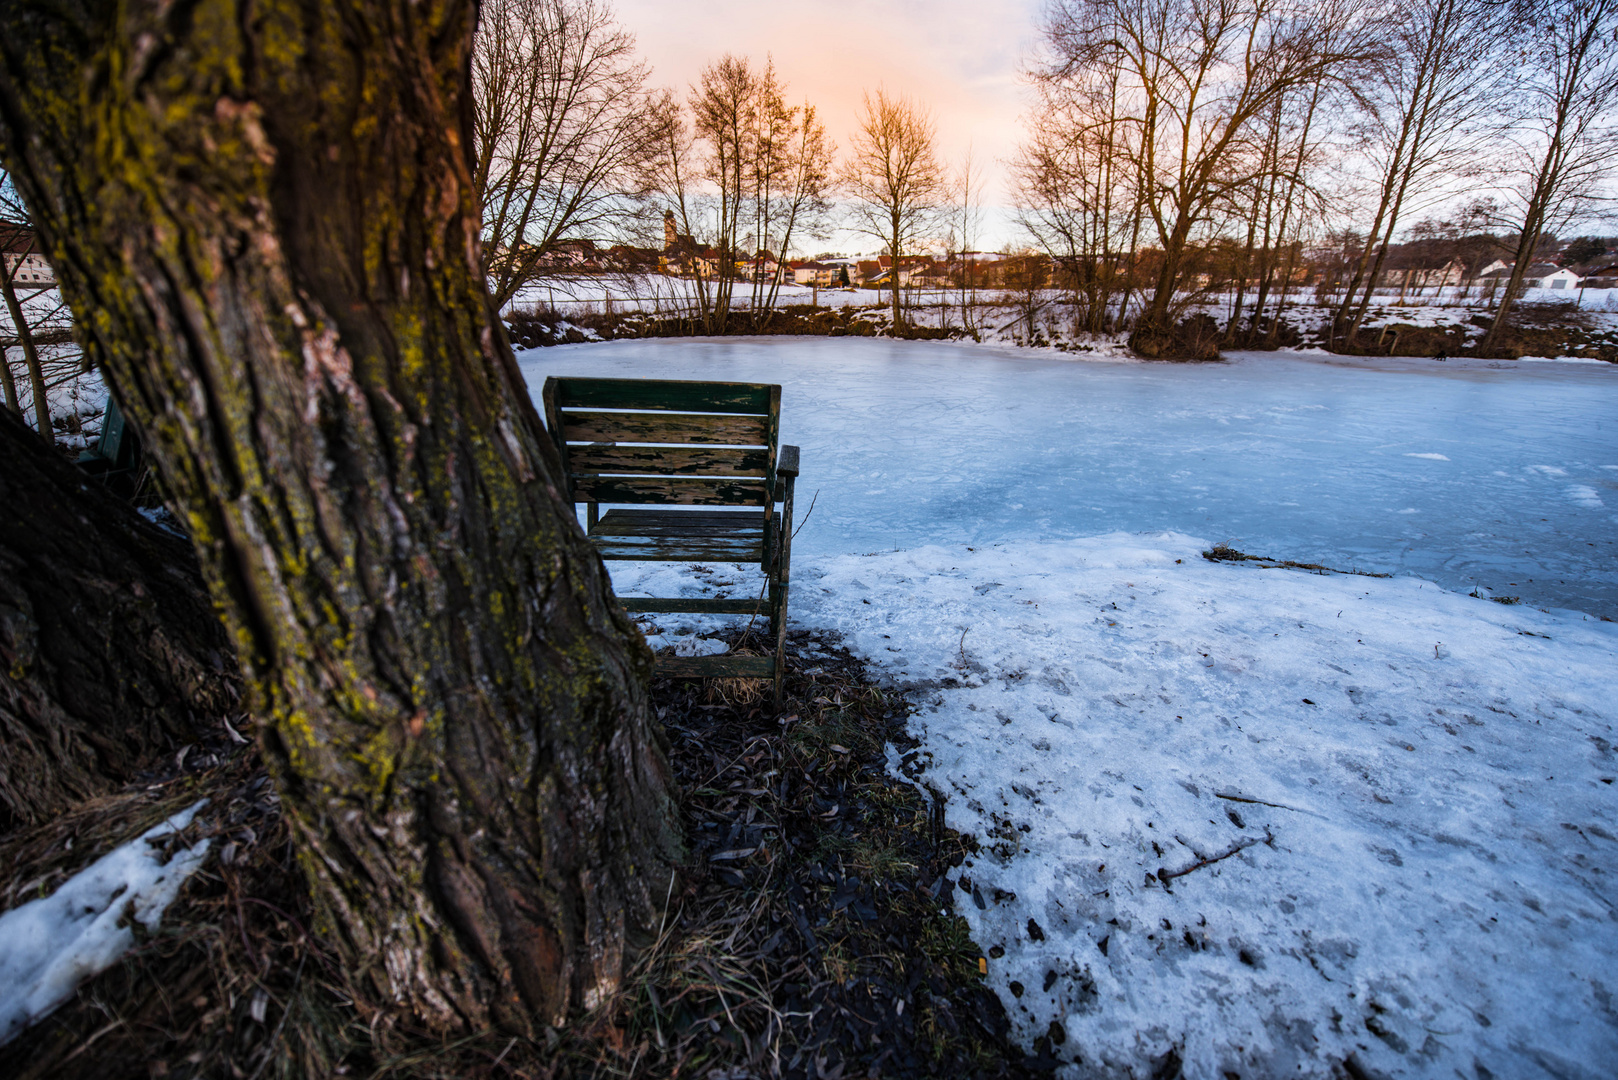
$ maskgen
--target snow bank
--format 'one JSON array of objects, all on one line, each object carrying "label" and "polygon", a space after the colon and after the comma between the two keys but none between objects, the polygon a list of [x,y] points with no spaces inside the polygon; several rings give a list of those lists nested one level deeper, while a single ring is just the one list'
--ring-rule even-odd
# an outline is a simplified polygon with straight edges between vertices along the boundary
[{"label": "snow bank", "polygon": [[1490,604],[1409,578],[1382,580],[1208,564],[1199,539],[1116,534],[1080,540],[915,550],[835,559],[799,578],[802,617],[844,631],[854,649],[920,697],[921,781],[947,796],[947,821],[983,845],[960,873],[954,902],[991,958],[988,975],[1026,1041],[1051,1036],[1059,1056],[1111,1075],[1140,1075],[1173,1050],[1190,1076],[1320,1074],[1347,1056],[1393,1075],[1474,1075],[1593,1074],[1618,1054],[1618,1015],[1612,1003],[1618,944],[1609,876],[1618,872],[1612,684],[1618,628],[1585,617]]},{"label": "snow bank", "polygon": [[166,863],[161,860],[162,840],[188,826],[206,798],[103,857],[63,884],[51,896],[33,901],[0,915],[0,1046],[65,1002],[84,980],[110,967],[135,941],[130,922],[139,921],[148,931],[156,929],[164,912],[187,877],[202,865],[211,842],[205,839],[192,846],[182,845]]},{"label": "snow bank", "polygon": [[[793,622],[834,632],[922,706],[911,725],[923,748],[907,770],[946,799],[947,822],[982,845],[951,884],[955,905],[988,955],[989,976],[1025,1043],[1048,1037],[1073,1076],[1144,1076],[1175,1053],[1189,1076],[1324,1074],[1345,1057],[1390,1075],[1593,1075],[1618,1054],[1616,915],[1609,882],[1618,869],[1613,673],[1618,656],[1618,627],[1580,615],[1489,603],[1412,578],[1376,579],[1212,564],[1199,557],[1204,541],[1174,533],[915,549],[836,557],[799,569]],[[679,568],[613,565],[622,591],[678,589]]]}]

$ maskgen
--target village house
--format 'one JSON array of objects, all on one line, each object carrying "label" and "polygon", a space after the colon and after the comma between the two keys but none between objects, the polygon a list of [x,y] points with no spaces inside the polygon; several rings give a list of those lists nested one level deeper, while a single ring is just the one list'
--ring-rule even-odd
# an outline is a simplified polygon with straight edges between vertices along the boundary
[{"label": "village house", "polygon": [[[1552,289],[1559,290],[1579,288],[1580,276],[1575,271],[1546,263],[1529,265],[1522,283],[1524,288]],[[1481,284],[1497,288],[1509,281],[1514,264],[1498,260],[1484,269],[1478,279]]]},{"label": "village house", "polygon": [[37,242],[32,230],[21,226],[0,226],[0,248],[4,255],[4,271],[16,285],[26,287],[50,287],[56,284],[54,270],[38,250]]},{"label": "village house", "polygon": [[[861,286],[879,288],[892,286],[893,261],[890,255],[880,255],[876,260],[862,260],[857,263],[858,280]],[[909,287],[914,276],[930,267],[934,261],[931,256],[903,256],[898,271],[898,282],[901,288]]]},{"label": "village house", "polygon": [[842,266],[831,262],[794,260],[791,264],[794,284],[805,285],[821,288],[831,288],[839,283]]},{"label": "village house", "polygon": [[1465,277],[1465,264],[1460,258],[1453,257],[1443,262],[1413,254],[1390,252],[1377,282],[1378,287],[1399,289],[1402,294],[1409,290],[1418,293],[1426,289],[1460,285]]}]

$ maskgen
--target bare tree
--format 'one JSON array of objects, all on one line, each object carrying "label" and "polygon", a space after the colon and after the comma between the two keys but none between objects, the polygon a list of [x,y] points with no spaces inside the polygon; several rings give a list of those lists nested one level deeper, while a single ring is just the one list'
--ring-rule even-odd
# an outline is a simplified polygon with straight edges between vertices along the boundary
[{"label": "bare tree", "polygon": [[[782,282],[784,261],[796,235],[822,233],[828,211],[832,159],[836,149],[812,105],[786,106],[784,87],[770,58],[757,80],[753,115],[756,126],[751,159],[746,170],[751,180],[754,232],[752,309],[756,318],[773,308]],[[775,255],[775,272],[766,276],[762,265],[767,254]]]},{"label": "bare tree", "polygon": [[[727,55],[705,68],[682,104],[667,93],[649,109],[657,146],[650,187],[666,200],[668,255],[691,277],[699,321],[705,333],[724,333],[741,301],[736,296],[737,277],[748,271],[750,310],[757,319],[774,307],[781,282],[781,264],[796,238],[823,232],[829,210],[831,160],[836,150],[811,104],[787,106],[784,85],[769,59],[760,71],[746,58]],[[775,275],[763,273],[767,253],[776,257]]]},{"label": "bare tree", "polygon": [[1110,297],[1126,279],[1125,265],[1132,260],[1143,206],[1139,176],[1131,166],[1130,130],[1122,118],[1120,51],[1098,51],[1096,65],[1061,78],[1035,68],[1037,104],[1029,126],[1030,134],[1013,163],[1021,224],[1044,250],[1060,263],[1085,329],[1098,333],[1110,326]]},{"label": "bare tree", "polygon": [[947,196],[947,179],[935,153],[936,127],[929,111],[906,96],[890,96],[880,88],[873,97],[868,91],[863,97],[863,115],[853,136],[843,176],[858,228],[885,244],[891,259],[892,318],[896,332],[902,325],[900,286],[903,255],[932,225]]},{"label": "bare tree", "polygon": [[492,296],[501,307],[525,285],[544,275],[560,241],[572,233],[613,234],[629,226],[646,186],[646,166],[658,147],[647,88],[648,68],[636,57],[634,37],[619,26],[606,0],[484,0],[472,57],[475,155],[474,178],[483,206],[484,246]]},{"label": "bare tree", "polygon": [[1493,344],[1506,323],[1530,263],[1543,237],[1566,227],[1604,203],[1618,143],[1618,0],[1533,0],[1518,7],[1518,17],[1529,27],[1524,63],[1525,110],[1523,120],[1514,134],[1516,184],[1507,191],[1519,208],[1515,264],[1484,343]]},{"label": "bare tree", "polygon": [[[1326,85],[1318,82],[1304,93],[1288,94],[1282,116],[1290,114],[1296,130],[1281,137],[1280,146],[1288,148],[1277,159],[1278,172],[1274,175],[1264,223],[1263,264],[1253,315],[1255,333],[1263,320],[1266,303],[1272,288],[1279,284],[1280,294],[1274,314],[1269,318],[1265,341],[1273,346],[1279,338],[1282,316],[1300,253],[1300,241],[1308,215],[1308,202],[1317,194],[1305,180],[1306,172],[1317,153],[1319,140],[1317,120],[1325,97]],[[1278,200],[1280,217],[1275,217]]]},{"label": "bare tree", "polygon": [[1124,122],[1133,130],[1134,170],[1161,253],[1155,291],[1132,340],[1151,355],[1167,348],[1172,311],[1193,236],[1216,226],[1215,217],[1263,170],[1262,135],[1254,123],[1274,108],[1277,98],[1295,89],[1339,77],[1347,66],[1371,54],[1352,0],[1312,3],[1305,0],[1054,0],[1043,28],[1047,57],[1041,73],[1048,80],[1080,80],[1087,71],[1116,65],[1125,84]]},{"label": "bare tree", "polygon": [[693,131],[706,150],[702,175],[714,197],[710,237],[714,251],[710,261],[714,290],[710,331],[723,334],[733,304],[738,262],[746,260],[741,248],[741,226],[756,167],[761,80],[746,58],[728,54],[704,69],[689,98]]},{"label": "bare tree", "polygon": [[1507,69],[1502,52],[1512,44],[1498,0],[1403,0],[1376,28],[1388,47],[1371,68],[1376,76],[1364,82],[1362,143],[1378,167],[1376,210],[1334,320],[1334,333],[1351,346],[1362,323],[1399,221],[1411,199],[1434,192],[1447,196],[1449,183],[1463,171],[1498,131],[1498,106],[1507,93],[1500,74]]},{"label": "bare tree", "polygon": [[713,332],[713,296],[696,237],[709,199],[702,190],[694,136],[678,100],[671,93],[665,92],[648,108],[658,148],[653,167],[653,187],[669,202],[665,214],[665,253],[671,270],[682,265],[690,267],[696,310],[696,323],[706,332]]}]

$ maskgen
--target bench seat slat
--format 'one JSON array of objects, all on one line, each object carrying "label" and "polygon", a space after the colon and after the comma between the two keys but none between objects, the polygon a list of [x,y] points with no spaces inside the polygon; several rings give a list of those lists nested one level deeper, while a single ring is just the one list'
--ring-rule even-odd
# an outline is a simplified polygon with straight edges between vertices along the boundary
[{"label": "bench seat slat", "polygon": [[585,442],[699,444],[725,444],[739,446],[769,446],[769,420],[768,416],[623,413],[587,411],[570,411],[560,414],[564,439],[570,443]]},{"label": "bench seat slat", "polygon": [[577,474],[601,473],[741,477],[764,477],[768,475],[769,453],[767,449],[742,449],[698,447],[612,446],[585,445],[569,448],[569,466]]},{"label": "bench seat slat", "polygon": [[571,378],[560,381],[556,404],[560,408],[646,409],[741,414],[769,414],[771,405],[771,386],[767,384],[679,381],[671,380]]},{"label": "bench seat slat", "polygon": [[590,531],[591,536],[734,536],[762,540],[765,521],[764,511],[636,510],[614,509],[608,511]]},{"label": "bench seat slat", "polygon": [[575,499],[610,504],[644,504],[762,506],[766,498],[766,482],[761,479],[712,479],[681,477],[615,477],[583,476],[575,474],[573,478]]},{"label": "bench seat slat", "polygon": [[710,541],[683,541],[676,539],[662,539],[640,544],[610,539],[595,538],[594,542],[600,556],[607,561],[712,562],[762,564],[763,559],[762,543],[726,545]]},{"label": "bench seat slat", "polygon": [[627,561],[711,561],[762,564],[764,557],[764,512],[649,511],[613,509],[590,529],[589,536],[604,559]]}]

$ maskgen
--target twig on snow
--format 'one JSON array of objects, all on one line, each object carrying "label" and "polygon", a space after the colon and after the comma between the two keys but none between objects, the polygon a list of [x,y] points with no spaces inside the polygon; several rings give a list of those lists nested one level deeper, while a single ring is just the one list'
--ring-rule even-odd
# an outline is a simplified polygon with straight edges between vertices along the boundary
[{"label": "twig on snow", "polygon": [[1175,878],[1182,877],[1202,868],[1209,866],[1234,856],[1247,849],[1260,843],[1273,844],[1273,836],[1267,828],[1263,838],[1255,837],[1236,844],[1224,853],[1216,856],[1199,858],[1196,862],[1185,868],[1177,871],[1171,871],[1161,867],[1155,877],[1164,884]]}]

